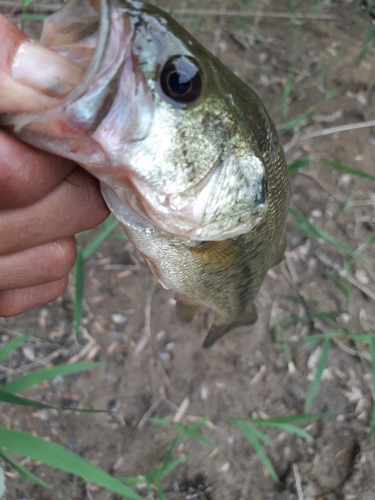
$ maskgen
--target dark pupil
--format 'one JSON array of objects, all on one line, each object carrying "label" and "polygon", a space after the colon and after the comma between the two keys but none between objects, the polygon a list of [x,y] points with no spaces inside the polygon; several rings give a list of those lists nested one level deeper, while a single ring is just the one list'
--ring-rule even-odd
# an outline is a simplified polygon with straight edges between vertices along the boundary
[{"label": "dark pupil", "polygon": [[162,70],[160,79],[163,92],[169,97],[177,102],[184,103],[191,103],[199,97],[201,90],[201,80],[199,68],[193,59],[186,56],[177,56],[169,60]]},{"label": "dark pupil", "polygon": [[192,84],[192,80],[187,75],[183,73],[179,73],[175,67],[174,71],[170,73],[168,81],[168,85],[170,89],[173,93],[177,95],[182,96],[188,93],[191,88]]}]

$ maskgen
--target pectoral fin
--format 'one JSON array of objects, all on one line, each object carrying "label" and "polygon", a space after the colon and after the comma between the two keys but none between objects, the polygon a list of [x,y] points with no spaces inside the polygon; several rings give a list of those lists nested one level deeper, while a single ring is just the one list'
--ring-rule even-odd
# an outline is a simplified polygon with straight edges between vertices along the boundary
[{"label": "pectoral fin", "polygon": [[203,346],[205,348],[211,347],[213,344],[225,334],[235,328],[242,326],[254,324],[257,320],[257,312],[254,304],[251,304],[250,310],[242,315],[242,316],[233,322],[229,324],[221,324],[215,320],[211,328],[204,341]]}]

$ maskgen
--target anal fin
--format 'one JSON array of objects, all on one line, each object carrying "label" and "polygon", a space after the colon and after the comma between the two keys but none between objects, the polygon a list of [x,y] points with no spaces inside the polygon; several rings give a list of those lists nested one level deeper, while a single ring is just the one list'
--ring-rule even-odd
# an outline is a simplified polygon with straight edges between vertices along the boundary
[{"label": "anal fin", "polygon": [[182,296],[177,294],[176,297],[176,315],[179,322],[183,324],[187,324],[191,322],[196,314],[201,310],[201,306],[192,303]]},{"label": "anal fin", "polygon": [[254,304],[251,304],[250,311],[246,312],[241,316],[233,322],[229,324],[222,324],[214,322],[209,331],[204,341],[203,346],[205,348],[211,347],[214,343],[224,335],[233,329],[238,327],[243,326],[254,324],[257,320],[257,312]]}]

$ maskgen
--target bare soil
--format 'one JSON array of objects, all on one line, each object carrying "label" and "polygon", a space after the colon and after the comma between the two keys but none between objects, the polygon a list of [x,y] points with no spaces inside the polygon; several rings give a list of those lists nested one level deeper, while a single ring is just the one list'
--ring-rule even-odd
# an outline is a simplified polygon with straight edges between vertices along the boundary
[{"label": "bare soil", "polygon": [[[344,311],[336,321],[350,332],[375,331],[375,301],[368,295],[375,294],[374,246],[363,247],[361,261],[342,257],[333,244],[307,236],[295,228],[292,216],[287,231],[288,246],[284,262],[270,271],[256,301],[259,318],[254,326],[238,328],[206,351],[201,346],[212,317],[208,310],[198,315],[190,326],[180,326],[174,316],[174,294],[156,285],[146,265],[128,242],[109,238],[87,262],[82,346],[77,346],[72,331],[72,288],[55,303],[2,322],[0,341],[7,342],[14,332],[26,333],[37,329],[41,334],[6,364],[2,382],[29,370],[31,363],[47,366],[76,359],[101,361],[100,367],[74,376],[56,379],[26,394],[49,404],[113,410],[112,414],[85,414],[37,411],[3,405],[0,412],[0,424],[29,432],[61,444],[118,477],[145,475],[158,468],[176,431],[173,426],[163,427],[147,422],[147,417],[179,416],[187,426],[203,415],[208,421],[201,433],[218,446],[214,449],[188,438],[176,449],[175,458],[185,455],[189,459],[164,479],[166,499],[253,500],[270,499],[375,500],[375,441],[366,437],[372,410],[371,364],[367,344],[343,339],[332,343],[328,365],[311,411],[330,414],[305,426],[314,438],[313,444],[283,431],[267,431],[275,446],[265,447],[281,481],[276,485],[242,433],[225,422],[225,418],[272,417],[302,413],[319,354],[319,343],[307,348],[307,337],[329,330],[332,326],[318,319],[282,327],[276,340],[272,326],[284,318],[330,311]],[[241,19],[219,15],[177,16],[187,28],[257,92],[278,125],[307,111],[305,118],[290,131],[282,134],[289,162],[301,156],[328,158],[375,175],[375,129],[370,127],[308,138],[307,134],[340,125],[358,123],[375,118],[375,51],[369,50],[359,65],[354,64],[373,22],[354,2],[341,0],[317,5],[307,1],[291,3],[302,18],[261,16],[275,11],[289,13],[284,2],[258,0],[255,6],[258,16]],[[291,180],[291,204],[322,229],[354,250],[364,245],[375,232],[375,183],[351,176],[314,162]],[[113,500],[119,496],[29,460],[25,465],[64,496],[73,499]],[[4,499],[48,500],[52,496],[8,471],[8,492]],[[329,271],[346,286],[347,282],[336,273],[346,267],[352,280],[349,304],[341,291],[323,273]],[[183,3],[178,8],[239,9],[239,3],[223,0],[219,2]],[[286,361],[284,343],[290,347],[292,362]],[[137,491],[146,498],[148,492],[140,487]],[[17,11],[6,12],[17,20]]]}]

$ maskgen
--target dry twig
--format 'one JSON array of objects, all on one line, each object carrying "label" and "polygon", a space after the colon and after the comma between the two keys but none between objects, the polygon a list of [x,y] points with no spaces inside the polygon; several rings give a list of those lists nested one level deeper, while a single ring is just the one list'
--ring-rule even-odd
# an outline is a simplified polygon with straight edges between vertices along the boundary
[{"label": "dry twig", "polygon": [[215,9],[177,9],[172,12],[175,14],[213,16],[240,17],[241,18],[250,17],[271,18],[284,19],[291,20],[289,19],[306,20],[329,21],[335,21],[336,16],[329,14],[320,14],[308,13],[304,14],[302,13],[296,14],[284,12],[266,11],[260,11],[256,10],[250,11],[233,10]]},{"label": "dry twig", "polygon": [[355,278],[347,274],[345,270],[340,266],[330,259],[330,258],[323,254],[319,253],[317,257],[322,263],[336,270],[339,275],[343,278],[348,280],[352,284],[355,286],[371,299],[375,301],[375,293],[371,289],[366,286],[362,284]]},{"label": "dry twig", "polygon": [[154,401],[154,402],[146,412],[141,419],[138,424],[137,427],[138,430],[141,430],[144,426],[147,421],[154,411],[155,410],[156,410],[162,400],[162,398],[158,398],[158,399]]},{"label": "dry twig", "polygon": [[293,471],[296,483],[296,487],[298,495],[298,500],[304,500],[304,498],[302,488],[301,480],[297,464],[293,464]]},{"label": "dry twig", "polygon": [[339,126],[322,129],[317,130],[309,133],[303,134],[300,138],[301,140],[305,140],[313,138],[327,135],[342,132],[359,129],[363,128],[374,127],[375,125],[375,120],[371,120],[371,121],[356,123],[347,124]]}]

